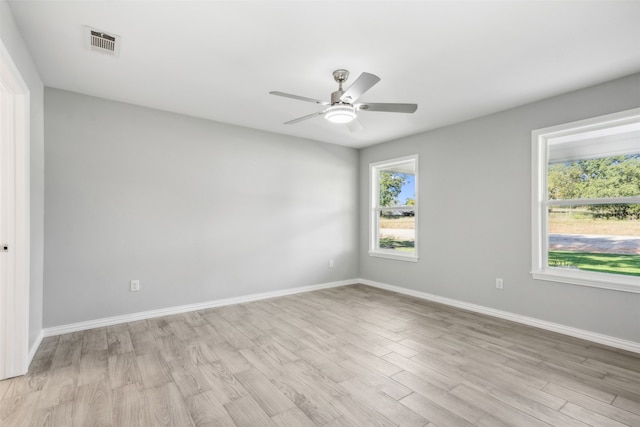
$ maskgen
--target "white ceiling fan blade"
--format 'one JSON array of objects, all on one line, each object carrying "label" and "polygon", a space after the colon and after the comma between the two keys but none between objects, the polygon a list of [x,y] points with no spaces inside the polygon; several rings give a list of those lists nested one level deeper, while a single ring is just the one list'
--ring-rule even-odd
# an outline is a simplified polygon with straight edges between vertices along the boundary
[{"label": "white ceiling fan blade", "polygon": [[363,72],[354,82],[344,93],[340,98],[340,101],[347,103],[353,103],[372,87],[380,81],[380,78],[377,76],[369,73]]},{"label": "white ceiling fan blade", "polygon": [[357,117],[350,121],[347,125],[348,127],[351,132],[356,132],[364,130],[364,128],[360,121],[359,121]]},{"label": "white ceiling fan blade", "polygon": [[328,104],[330,103],[319,100],[311,98],[295,95],[277,91],[271,91],[270,94],[289,98],[303,101],[307,102],[311,102],[316,104],[325,105],[330,105]]},{"label": "white ceiling fan blade", "polygon": [[414,113],[417,109],[417,104],[391,103],[367,103],[365,104],[359,104],[356,106],[359,110],[370,111],[387,112],[410,113]]},{"label": "white ceiling fan blade", "polygon": [[307,115],[284,123],[286,125],[294,124],[305,120],[313,118],[320,115],[324,114],[324,111],[320,111],[322,112],[318,112]]}]

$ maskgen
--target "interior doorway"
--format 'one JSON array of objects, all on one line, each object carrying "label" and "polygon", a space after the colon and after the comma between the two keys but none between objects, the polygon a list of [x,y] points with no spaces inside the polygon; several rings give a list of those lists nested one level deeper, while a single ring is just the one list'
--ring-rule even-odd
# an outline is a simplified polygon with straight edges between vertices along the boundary
[{"label": "interior doorway", "polygon": [[28,369],[29,313],[29,90],[3,43],[0,39],[0,379],[26,374]]}]

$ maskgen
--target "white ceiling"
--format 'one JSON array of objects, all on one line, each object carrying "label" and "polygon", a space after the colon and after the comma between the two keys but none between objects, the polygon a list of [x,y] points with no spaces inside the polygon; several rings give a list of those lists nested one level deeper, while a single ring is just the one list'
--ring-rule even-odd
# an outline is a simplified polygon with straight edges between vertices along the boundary
[{"label": "white ceiling", "polygon": [[[9,3],[46,86],[247,127],[355,147],[362,147],[499,111],[640,71],[640,1],[326,1],[23,1]],[[366,102],[395,102],[418,103],[416,114],[362,112],[358,113],[365,130],[351,133],[345,125],[332,124],[320,117],[290,126],[283,122],[320,110],[321,106],[267,94],[275,90],[329,101],[330,93],[338,88],[330,73],[339,67],[351,71],[350,84],[363,70],[377,75],[383,79],[359,100]],[[88,50],[82,34],[86,25],[123,37],[118,58]]]}]

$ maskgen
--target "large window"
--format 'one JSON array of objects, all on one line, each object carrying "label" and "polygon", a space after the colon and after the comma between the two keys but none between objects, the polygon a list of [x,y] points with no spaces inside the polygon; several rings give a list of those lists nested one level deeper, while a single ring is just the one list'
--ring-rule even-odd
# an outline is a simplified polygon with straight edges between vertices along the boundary
[{"label": "large window", "polygon": [[418,258],[417,232],[418,212],[417,188],[418,184],[418,155],[405,157],[371,164],[370,169],[371,201],[370,224],[370,255],[415,262]]},{"label": "large window", "polygon": [[533,224],[533,278],[556,281],[640,293],[640,108],[623,112],[539,130],[533,131]]}]

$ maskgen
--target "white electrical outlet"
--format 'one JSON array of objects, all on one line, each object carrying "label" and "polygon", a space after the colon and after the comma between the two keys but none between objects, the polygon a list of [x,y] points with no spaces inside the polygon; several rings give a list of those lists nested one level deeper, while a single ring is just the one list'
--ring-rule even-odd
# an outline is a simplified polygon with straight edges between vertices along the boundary
[{"label": "white electrical outlet", "polygon": [[130,285],[130,291],[132,292],[136,292],[140,290],[140,281],[138,280],[131,280]]},{"label": "white electrical outlet", "polygon": [[334,261],[335,260],[331,259],[329,261],[329,268],[333,268],[334,266]]},{"label": "white electrical outlet", "polygon": [[496,288],[499,289],[503,289],[503,279],[501,278],[496,278]]}]

